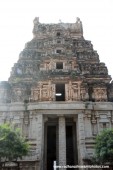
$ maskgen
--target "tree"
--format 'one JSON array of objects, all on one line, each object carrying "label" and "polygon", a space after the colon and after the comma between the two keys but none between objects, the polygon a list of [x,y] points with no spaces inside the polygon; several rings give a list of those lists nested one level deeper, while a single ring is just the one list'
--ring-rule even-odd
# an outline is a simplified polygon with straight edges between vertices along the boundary
[{"label": "tree", "polygon": [[107,129],[103,130],[100,134],[98,134],[96,138],[95,153],[95,158],[96,162],[100,163],[98,164],[104,164],[102,165],[106,164],[113,165],[113,129]]},{"label": "tree", "polygon": [[20,133],[19,129],[13,130],[15,129],[8,124],[2,124],[4,125],[0,125],[0,159],[1,165],[2,167],[4,162],[4,166],[6,162],[10,162],[13,161],[18,163],[18,167],[19,165],[19,163],[17,161],[18,158],[22,159],[22,156],[26,156],[27,155],[29,150],[29,146],[28,142],[26,142],[25,138],[22,137]]}]

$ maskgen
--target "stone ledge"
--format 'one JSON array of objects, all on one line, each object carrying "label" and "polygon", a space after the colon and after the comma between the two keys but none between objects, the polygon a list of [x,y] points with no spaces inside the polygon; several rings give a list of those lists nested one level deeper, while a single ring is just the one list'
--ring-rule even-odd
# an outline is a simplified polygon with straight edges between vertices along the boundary
[{"label": "stone ledge", "polygon": [[92,102],[75,102],[71,101],[73,102],[43,102],[31,103],[25,104],[21,102],[9,103],[11,104],[0,103],[0,111],[4,112],[17,111],[22,111],[39,110],[113,110],[113,103],[111,102],[94,102],[96,103]]}]

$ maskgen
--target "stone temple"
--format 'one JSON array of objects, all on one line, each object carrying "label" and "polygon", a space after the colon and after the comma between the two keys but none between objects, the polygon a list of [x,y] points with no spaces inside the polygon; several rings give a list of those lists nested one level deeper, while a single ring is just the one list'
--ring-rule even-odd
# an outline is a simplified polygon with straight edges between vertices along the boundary
[{"label": "stone temple", "polygon": [[57,24],[43,24],[39,22],[39,18],[34,18],[33,39],[26,43],[25,47],[19,56],[18,62],[14,64],[8,81],[2,82],[0,84],[0,124],[7,122],[14,123],[15,128],[19,127],[22,133],[31,144],[31,149],[29,155],[20,160],[21,170],[53,170],[53,162],[56,161],[56,165],[81,165],[88,164],[94,152],[95,136],[105,128],[109,128],[113,127],[113,83],[111,82],[111,78],[104,63],[100,62],[98,53],[93,48],[91,41],[84,39],[82,23],[78,17],[75,23],[65,23],[61,22]]}]

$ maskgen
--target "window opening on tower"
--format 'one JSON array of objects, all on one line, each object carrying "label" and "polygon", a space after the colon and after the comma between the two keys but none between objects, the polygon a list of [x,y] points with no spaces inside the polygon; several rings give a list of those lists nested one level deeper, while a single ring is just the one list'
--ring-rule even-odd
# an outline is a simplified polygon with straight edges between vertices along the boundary
[{"label": "window opening on tower", "polygon": [[62,42],[59,40],[57,40],[57,43],[60,44]]},{"label": "window opening on tower", "polygon": [[65,84],[56,84],[56,94],[55,92],[56,97],[56,101],[65,101]]},{"label": "window opening on tower", "polygon": [[56,69],[63,69],[63,62],[57,62],[56,65]]},{"label": "window opening on tower", "polygon": [[60,54],[61,52],[62,51],[58,49],[57,48],[56,53]]},{"label": "window opening on tower", "polygon": [[60,32],[57,32],[56,36],[57,35],[59,37],[61,35]]}]

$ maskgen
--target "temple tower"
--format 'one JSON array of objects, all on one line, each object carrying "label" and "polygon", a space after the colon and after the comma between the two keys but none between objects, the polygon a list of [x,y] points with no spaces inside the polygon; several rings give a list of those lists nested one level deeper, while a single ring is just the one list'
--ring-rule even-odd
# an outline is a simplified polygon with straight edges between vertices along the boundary
[{"label": "temple tower", "polygon": [[14,123],[15,127],[19,127],[22,133],[29,141],[31,145],[31,150],[28,156],[21,161],[21,170],[53,170],[53,162],[56,161],[56,165],[82,165],[87,164],[94,152],[94,140],[96,135],[105,128],[109,127],[109,128],[113,127],[113,83],[110,83],[111,79],[106,66],[103,62],[100,62],[98,53],[93,48],[91,41],[87,40],[83,37],[83,28],[82,23],[78,17],[75,23],[65,23],[61,22],[57,24],[43,24],[39,22],[39,18],[34,18],[33,39],[26,43],[25,47],[19,56],[19,58],[12,68],[11,74],[8,81],[0,83],[0,122],[1,124],[5,122]]}]

